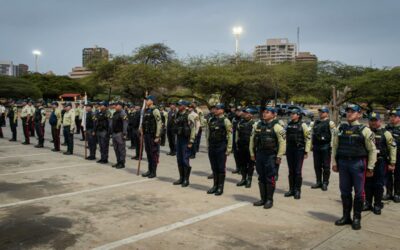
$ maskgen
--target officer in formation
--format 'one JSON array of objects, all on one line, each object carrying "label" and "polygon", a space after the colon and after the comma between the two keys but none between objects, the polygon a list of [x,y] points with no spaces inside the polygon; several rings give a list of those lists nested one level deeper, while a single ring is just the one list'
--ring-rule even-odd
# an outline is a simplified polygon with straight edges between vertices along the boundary
[{"label": "officer in formation", "polygon": [[190,158],[196,134],[195,121],[195,117],[187,108],[190,103],[181,99],[177,104],[178,106],[178,112],[175,119],[175,128],[177,137],[176,150],[177,162],[179,173],[179,179],[172,184],[176,185],[180,185],[183,187],[187,187],[189,184],[189,179],[191,171]]},{"label": "officer in formation", "polygon": [[30,119],[28,121],[29,131],[30,137],[34,137],[35,136],[35,132],[34,115],[36,111],[36,110],[33,104],[34,104],[32,100],[28,100],[28,107],[30,110]]},{"label": "officer in formation", "polygon": [[[339,183],[343,208],[343,217],[335,222],[335,225],[340,226],[348,224],[352,224],[352,229],[357,230],[361,229],[361,214],[363,206],[364,184],[365,177],[369,178],[373,176],[377,156],[376,147],[374,141],[374,134],[369,128],[364,125],[360,124],[358,120],[362,117],[361,106],[352,104],[346,107],[346,117],[347,123],[340,124],[338,131],[335,135],[333,140],[332,155],[333,160],[332,169],[335,172],[339,172]],[[354,202],[351,194],[354,187]],[[353,219],[351,219],[351,211],[353,207]]]},{"label": "officer in formation", "polygon": [[310,132],[308,127],[302,120],[302,115],[300,109],[292,109],[290,116],[291,121],[288,124],[286,130],[286,156],[288,164],[289,170],[289,191],[285,193],[284,197],[289,197],[294,196],[294,199],[300,199],[301,195],[302,177],[302,173],[303,161],[308,158],[308,153],[311,147],[311,143]]},{"label": "officer in formation", "polygon": [[170,110],[168,111],[167,130],[167,134],[168,142],[170,150],[167,154],[167,155],[174,156],[176,155],[176,137],[175,124],[175,120],[177,113],[177,109],[175,104],[173,103],[171,104],[170,105]]},{"label": "officer in formation", "polygon": [[388,170],[392,172],[395,167],[396,161],[396,155],[397,151],[395,142],[392,135],[389,131],[382,127],[380,115],[379,113],[372,112],[369,117],[369,127],[374,134],[375,138],[375,144],[377,151],[377,161],[375,165],[372,177],[366,178],[365,185],[365,199],[363,211],[372,210],[374,214],[380,215],[383,207],[382,199],[384,191],[385,175],[385,167],[388,166]]},{"label": "officer in formation", "polygon": [[54,146],[54,149],[53,147],[52,151],[56,152],[60,151],[60,130],[62,121],[61,110],[60,111],[58,102],[52,102],[52,111],[49,118],[49,123],[51,127],[52,138]]},{"label": "officer in formation", "polygon": [[[236,140],[236,133],[237,127],[242,118],[242,111],[240,108],[234,109],[236,108],[231,108],[231,113],[230,111],[229,117],[231,117],[230,121],[232,122],[232,139],[234,143]],[[237,146],[235,142],[233,145],[232,151],[233,149],[233,154],[235,162],[235,169],[231,172],[235,174],[240,174],[240,169],[239,156]]]},{"label": "officer in formation", "polygon": [[17,135],[18,117],[18,110],[16,105],[14,101],[11,101],[9,111],[7,115],[7,116],[9,119],[10,128],[12,133],[12,138],[8,141],[17,141]]},{"label": "officer in formation", "polygon": [[118,169],[125,168],[126,148],[126,144],[125,140],[127,136],[128,117],[126,113],[123,109],[124,104],[121,102],[117,102],[115,105],[115,111],[112,117],[111,127],[112,137],[112,141],[117,161],[117,163],[112,166]]},{"label": "officer in formation", "polygon": [[133,149],[135,148],[134,131],[133,125],[135,116],[135,107],[134,105],[130,105],[126,112],[128,116],[128,135],[127,133],[128,138],[130,141],[130,145],[129,149]]},{"label": "officer in formation", "polygon": [[196,158],[197,148],[196,139],[198,135],[199,131],[201,127],[200,118],[199,114],[196,111],[195,107],[191,102],[188,107],[189,113],[194,119],[195,137],[193,144],[193,145],[191,148],[191,150],[190,159],[194,159]]},{"label": "officer in formation", "polygon": [[157,167],[159,161],[160,143],[160,136],[162,123],[161,122],[161,116],[160,111],[156,108],[154,104],[155,98],[154,96],[147,96],[146,101],[146,108],[143,115],[143,120],[141,129],[141,133],[143,133],[145,149],[147,157],[148,163],[148,171],[141,176],[145,177],[152,178],[156,177],[156,173]]},{"label": "officer in formation", "polygon": [[256,169],[259,176],[258,181],[261,199],[253,204],[255,206],[264,206],[265,209],[270,209],[273,205],[273,197],[276,186],[276,182],[275,178],[277,169],[276,166],[280,164],[286,149],[286,133],[284,129],[276,118],[277,112],[275,108],[267,107],[263,112],[262,119],[253,125],[250,141],[249,148],[251,160],[256,162]]},{"label": "officer in formation", "polygon": [[0,104],[0,138],[4,138],[2,127],[5,127],[6,123],[6,115],[5,117],[6,110],[4,106],[5,105]]},{"label": "officer in formation", "polygon": [[310,187],[313,189],[321,188],[323,191],[327,191],[329,183],[331,163],[331,157],[332,139],[336,129],[335,123],[329,119],[329,110],[327,107],[323,107],[317,111],[319,111],[319,120],[317,120],[311,124],[311,132],[313,157],[315,174],[316,174],[316,183]]},{"label": "officer in formation", "polygon": [[232,149],[232,124],[226,116],[225,118],[224,112],[225,106],[222,104],[217,104],[215,107],[215,111],[213,117],[212,115],[208,123],[207,143],[208,149],[208,154],[213,174],[213,186],[206,192],[209,194],[214,194],[218,196],[223,194],[226,171],[226,162],[227,156],[231,153]]},{"label": "officer in formation", "polygon": [[63,155],[72,155],[73,153],[74,141],[73,143],[74,138],[73,136],[74,134],[76,122],[75,124],[75,118],[74,109],[72,109],[72,104],[68,102],[68,103],[65,104],[64,108],[65,112],[63,118],[62,124],[63,126],[63,130],[66,141],[67,147],[67,151],[63,153],[65,154]]},{"label": "officer in formation", "polygon": [[133,120],[132,127],[132,134],[134,142],[135,152],[135,156],[132,157],[132,159],[137,160],[139,160],[139,156],[141,155],[143,151],[143,147],[141,147],[141,142],[140,144],[141,139],[139,127],[140,127],[141,111],[141,110],[140,106],[136,105],[135,107]]},{"label": "officer in formation", "polygon": [[91,104],[87,104],[85,109],[86,113],[86,120],[82,122],[85,122],[85,130],[86,128],[85,134],[85,138],[86,138],[89,150],[89,156],[85,159],[90,160],[95,160],[96,158],[97,141],[96,136],[95,130],[96,116],[95,112],[93,112],[93,105]]},{"label": "officer in formation", "polygon": [[[388,170],[386,173],[386,194],[383,200],[392,200],[396,203],[400,203],[400,160],[397,160],[395,167],[389,166]],[[385,128],[393,134],[394,140],[397,145],[397,155],[396,159],[400,159],[400,110],[398,109],[390,112],[390,122]]]},{"label": "officer in formation", "polygon": [[110,123],[111,115],[107,108],[108,104],[104,101],[99,103],[99,110],[96,114],[96,121],[94,125],[94,130],[100,150],[100,156],[101,154],[100,160],[97,161],[97,163],[106,164],[108,163],[109,144],[110,136]]},{"label": "officer in formation", "polygon": [[26,145],[30,144],[30,126],[29,128],[31,117],[34,115],[30,112],[32,112],[32,110],[28,104],[28,103],[24,101],[22,104],[23,104],[23,107],[20,115],[22,124],[23,132],[25,140],[22,144]]},{"label": "officer in formation", "polygon": [[162,105],[160,105],[159,109],[161,117],[161,124],[162,122],[160,137],[160,146],[165,146],[166,138],[166,130],[168,119],[168,114],[165,110],[164,106]]},{"label": "officer in formation", "polygon": [[242,118],[239,122],[236,129],[235,141],[238,157],[238,163],[239,167],[242,177],[241,181],[236,186],[244,186],[247,188],[251,187],[253,172],[254,174],[254,167],[255,163],[254,160],[251,160],[249,145],[250,145],[250,139],[255,121],[254,122],[253,116],[257,114],[258,110],[254,108],[245,108],[242,113]]},{"label": "officer in formation", "polygon": [[206,120],[204,114],[202,110],[198,105],[197,102],[192,102],[191,105],[195,112],[198,114],[199,118],[200,126],[196,134],[196,137],[193,149],[195,153],[199,152],[201,140],[202,132],[206,125]]},{"label": "officer in formation", "polygon": [[46,112],[43,106],[43,104],[42,102],[38,102],[37,105],[37,107],[34,114],[34,118],[35,130],[38,137],[38,144],[34,146],[37,148],[43,148],[44,146],[44,136],[45,128],[46,116]]},{"label": "officer in formation", "polygon": [[80,104],[78,103],[76,103],[76,105],[74,109],[75,119],[75,126],[76,130],[75,132],[76,134],[80,134],[82,129],[81,125],[82,123],[82,109],[81,111]]}]

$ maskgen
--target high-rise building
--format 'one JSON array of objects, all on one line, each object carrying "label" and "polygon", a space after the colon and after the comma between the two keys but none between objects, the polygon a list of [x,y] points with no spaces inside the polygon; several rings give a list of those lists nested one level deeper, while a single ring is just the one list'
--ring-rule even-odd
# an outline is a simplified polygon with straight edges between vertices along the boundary
[{"label": "high-rise building", "polygon": [[267,39],[267,43],[263,45],[259,45],[255,47],[254,57],[255,61],[265,63],[271,65],[289,61],[291,62],[295,61],[296,53],[296,43],[290,43],[287,38],[278,38],[276,39]]},{"label": "high-rise building", "polygon": [[15,64],[11,61],[0,61],[0,75],[15,76],[20,76],[25,74],[28,73],[28,65],[23,64],[13,65]]},{"label": "high-rise building", "polygon": [[84,48],[82,52],[82,65],[83,67],[87,67],[92,64],[95,63],[102,61],[108,61],[109,57],[109,53],[107,49],[96,46],[93,48]]}]

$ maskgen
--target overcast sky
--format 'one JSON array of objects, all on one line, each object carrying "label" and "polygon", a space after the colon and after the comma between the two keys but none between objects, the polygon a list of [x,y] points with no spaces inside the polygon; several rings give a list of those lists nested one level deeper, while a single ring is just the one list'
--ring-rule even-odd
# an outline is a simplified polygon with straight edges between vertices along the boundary
[{"label": "overcast sky", "polygon": [[83,48],[96,45],[107,48],[113,54],[129,54],[140,45],[158,42],[164,42],[174,50],[180,58],[190,55],[208,55],[218,53],[233,53],[235,45],[232,33],[232,26],[242,25],[244,30],[240,43],[241,52],[251,53],[255,45],[262,44],[269,38],[289,38],[292,42],[296,42],[296,28],[300,25],[300,51],[309,51],[317,55],[320,60],[336,60],[349,64],[353,64],[380,67],[400,65],[400,0],[262,0],[258,1],[246,0],[235,1],[231,0],[141,0],[0,0],[0,60],[11,60],[15,63],[25,63],[34,69],[34,59],[31,51],[38,48],[44,54],[40,57],[39,68],[41,72],[53,71],[58,74],[68,74],[72,67],[81,65]]}]

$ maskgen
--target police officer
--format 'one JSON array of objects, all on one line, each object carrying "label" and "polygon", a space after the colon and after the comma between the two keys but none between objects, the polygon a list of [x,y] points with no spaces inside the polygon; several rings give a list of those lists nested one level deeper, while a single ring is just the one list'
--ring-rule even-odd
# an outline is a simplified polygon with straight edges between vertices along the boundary
[{"label": "police officer", "polygon": [[292,109],[290,116],[291,121],[288,124],[286,130],[286,156],[288,164],[289,170],[289,191],[285,193],[284,197],[294,196],[295,199],[300,199],[301,195],[302,177],[302,172],[303,162],[308,156],[308,152],[310,151],[311,143],[310,132],[308,127],[302,120],[302,115],[300,109]]},{"label": "police officer", "polygon": [[38,144],[34,146],[37,148],[43,148],[44,146],[44,134],[46,118],[46,112],[43,106],[43,102],[39,102],[35,105],[37,105],[34,116],[34,121],[36,133],[38,137]]},{"label": "police officer", "polygon": [[170,109],[168,113],[167,128],[167,136],[170,150],[167,154],[167,155],[174,156],[176,155],[176,137],[175,124],[175,120],[177,112],[176,105],[174,104],[170,104]]},{"label": "police officer", "polygon": [[6,123],[5,114],[6,110],[3,104],[0,103],[0,138],[4,138],[2,127],[5,127]]},{"label": "police officer", "polygon": [[[232,139],[234,143],[236,140],[236,133],[237,127],[242,118],[242,110],[240,109],[232,108],[231,110],[232,118],[230,119],[232,123]],[[233,154],[235,162],[235,170],[232,171],[232,173],[236,174],[240,174],[241,172],[239,160],[238,150],[235,142],[233,145]]]},{"label": "police officer", "polygon": [[[132,131],[131,131],[134,143],[135,151],[135,156],[134,156],[130,159],[139,160],[139,156],[143,151],[143,147],[141,147],[140,139],[141,141],[139,129],[141,116],[141,111],[140,106],[136,105],[134,109],[133,116],[132,127]],[[142,152],[139,151],[141,150]]]},{"label": "police officer", "polygon": [[161,126],[160,141],[160,146],[165,146],[166,138],[166,128],[168,121],[168,114],[165,110],[164,106],[162,105],[160,105],[159,111],[160,111],[162,127]]},{"label": "police officer", "polygon": [[94,111],[93,113],[93,105],[91,104],[87,104],[85,109],[86,113],[85,128],[86,129],[85,133],[85,137],[88,143],[88,146],[90,154],[89,155],[86,159],[89,160],[95,160],[96,158],[96,154],[97,142],[96,135],[94,130],[96,121],[96,115]]},{"label": "police officer", "polygon": [[206,120],[203,112],[201,108],[199,107],[197,102],[192,102],[192,104],[191,104],[195,112],[198,114],[199,118],[200,126],[197,133],[196,132],[196,137],[194,145],[195,152],[199,152],[201,140],[203,128],[205,128],[206,124]]},{"label": "police officer", "polygon": [[[212,117],[213,118],[215,115],[216,109],[215,105],[211,105],[210,108],[209,113],[205,116],[206,124],[206,128],[207,128],[209,123]],[[208,178],[206,179],[212,179],[214,178],[214,174],[212,173],[206,177]],[[205,130],[206,134],[206,138],[208,138],[209,130],[207,129]],[[207,139],[206,142],[207,143],[208,143]]]},{"label": "police officer", "polygon": [[35,125],[34,121],[35,117],[34,115],[36,111],[33,101],[29,99],[28,102],[28,106],[30,110],[30,117],[28,121],[29,125],[29,132],[31,137],[34,137],[35,135]]},{"label": "police officer", "polygon": [[224,113],[225,105],[220,103],[215,106],[216,109],[214,115],[210,120],[208,124],[207,142],[208,150],[208,154],[213,174],[213,186],[206,192],[209,194],[214,194],[218,196],[223,194],[226,171],[226,160],[227,156],[231,153],[232,149],[232,124],[227,117],[225,117]]},{"label": "police officer", "polygon": [[26,145],[30,144],[30,126],[29,128],[31,117],[32,115],[30,106],[24,100],[23,105],[23,107],[20,115],[22,123],[23,131],[25,139],[25,140],[22,144]]},{"label": "police officer", "polygon": [[80,107],[80,104],[78,103],[77,102],[74,110],[75,116],[75,123],[76,129],[75,133],[78,134],[82,133],[81,132],[81,126],[82,122],[81,117],[82,117],[81,115],[81,111],[82,111]]},{"label": "police officer", "polygon": [[[348,224],[352,224],[353,231],[361,229],[361,214],[363,205],[364,185],[364,181],[365,177],[372,177],[376,161],[376,148],[374,142],[374,134],[369,128],[364,125],[360,124],[358,120],[362,117],[361,107],[359,105],[351,104],[346,107],[346,118],[347,122],[340,125],[337,132],[334,137],[332,151],[332,170],[339,173],[339,183],[343,208],[343,217],[335,222],[335,225],[340,226]],[[353,204],[352,191],[354,186],[354,202]],[[350,214],[353,206],[353,221]]]},{"label": "police officer", "polygon": [[241,181],[236,186],[246,186],[247,189],[251,187],[253,173],[254,171],[254,166],[255,162],[251,159],[249,147],[250,143],[250,138],[253,128],[255,122],[253,119],[253,115],[257,114],[258,110],[254,108],[247,108],[243,110],[242,118],[239,122],[237,126],[235,138],[236,140],[235,142],[237,150],[238,158],[239,169],[241,170],[242,177]]},{"label": "police officer", "polygon": [[107,109],[108,105],[106,102],[103,101],[99,103],[99,110],[96,115],[96,121],[94,127],[95,137],[96,135],[97,139],[99,145],[101,157],[97,162],[97,163],[106,164],[108,163],[109,143],[110,139],[110,118],[111,118],[110,114]]},{"label": "police officer", "polygon": [[129,148],[129,149],[133,149],[135,148],[134,131],[133,125],[135,116],[135,106],[131,104],[127,110],[128,122],[128,133],[127,135],[131,143],[131,145]]},{"label": "police officer", "polygon": [[[372,210],[374,214],[380,215],[383,207],[382,199],[384,190],[385,176],[385,168],[388,164],[388,169],[393,170],[395,166],[396,162],[396,155],[397,151],[395,142],[391,133],[384,128],[381,127],[381,119],[379,113],[372,112],[369,117],[369,126],[375,136],[375,145],[378,153],[377,156],[377,161],[374,168],[374,173],[372,177],[366,178],[365,185],[365,194],[366,198],[364,204],[363,211]],[[372,208],[372,201],[374,198],[374,205]]]},{"label": "police officer", "polygon": [[161,122],[161,116],[160,112],[154,105],[155,97],[150,95],[146,97],[146,108],[143,115],[143,121],[141,131],[143,133],[145,149],[148,161],[148,171],[142,174],[143,177],[153,178],[156,177],[156,172],[159,159],[160,145],[160,136],[162,123]]},{"label": "police officer", "polygon": [[395,168],[393,166],[389,166],[388,170],[386,173],[386,194],[383,200],[389,200],[393,199],[394,202],[399,203],[400,201],[400,144],[400,110],[398,109],[390,112],[390,123],[385,128],[393,134],[394,140],[397,145],[397,154]]},{"label": "police officer", "polygon": [[58,102],[52,102],[52,111],[49,118],[49,123],[51,127],[51,130],[54,147],[52,150],[52,151],[56,152],[60,151],[60,130],[62,119],[61,114],[61,110],[57,107],[59,106]]},{"label": "police officer", "polygon": [[63,131],[66,138],[67,147],[67,151],[63,153],[65,154],[63,155],[72,155],[73,153],[73,148],[74,144],[73,139],[74,139],[75,121],[75,116],[74,111],[72,108],[72,104],[68,102],[69,103],[66,103],[64,107],[65,111],[62,124],[63,126]]},{"label": "police officer", "polygon": [[314,168],[316,176],[316,183],[310,187],[313,189],[321,188],[323,191],[327,191],[330,175],[331,151],[332,143],[332,139],[335,132],[335,123],[329,119],[329,110],[327,107],[323,107],[320,109],[318,109],[319,113],[319,120],[316,120],[311,126],[313,159],[314,163]]},{"label": "police officer", "polygon": [[18,116],[18,110],[16,105],[14,101],[11,101],[9,111],[7,115],[7,116],[9,119],[10,128],[12,133],[12,138],[8,141],[15,141],[17,140],[17,136]]},{"label": "police officer", "polygon": [[194,120],[195,134],[195,138],[193,144],[193,145],[191,148],[191,152],[190,159],[195,159],[196,157],[197,150],[196,147],[196,139],[198,134],[201,127],[199,114],[196,112],[195,107],[195,106],[191,104],[190,103],[188,107],[189,113],[189,114]]},{"label": "police officer", "polygon": [[180,178],[172,184],[176,185],[180,185],[183,187],[187,187],[189,184],[189,179],[191,171],[190,158],[195,138],[195,117],[186,109],[190,103],[181,99],[177,104],[179,112],[177,113],[175,121],[175,127],[177,138],[177,151],[177,161],[179,173]]},{"label": "police officer", "polygon": [[272,107],[267,107],[263,112],[263,116],[261,120],[254,124],[253,127],[250,139],[249,149],[252,161],[256,161],[256,168],[259,176],[258,181],[261,199],[253,204],[255,206],[264,206],[265,209],[270,209],[273,205],[273,197],[276,185],[275,174],[276,176],[276,166],[280,164],[282,157],[285,153],[286,148],[285,131],[276,118],[277,110]]},{"label": "police officer", "polygon": [[121,102],[115,102],[115,111],[112,117],[111,127],[113,147],[116,155],[117,163],[112,166],[118,169],[125,168],[126,148],[126,143],[125,141],[127,134],[128,118],[126,113],[123,108],[124,104]]}]

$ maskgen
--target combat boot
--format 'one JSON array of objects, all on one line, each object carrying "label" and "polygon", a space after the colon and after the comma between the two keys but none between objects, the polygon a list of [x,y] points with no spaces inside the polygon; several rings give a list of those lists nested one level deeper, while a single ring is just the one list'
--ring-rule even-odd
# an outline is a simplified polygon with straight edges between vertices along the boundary
[{"label": "combat boot", "polygon": [[241,181],[236,184],[236,186],[245,186],[247,184],[246,175],[247,175],[246,172],[242,170],[242,177]]},{"label": "combat boot", "polygon": [[180,185],[184,182],[183,181],[184,176],[183,178],[184,172],[182,166],[180,166],[178,165],[179,176],[180,176],[178,180],[174,182],[173,181],[173,185]]},{"label": "combat boot", "polygon": [[181,185],[182,187],[186,187],[189,186],[190,182],[189,181],[189,179],[191,171],[191,167],[186,167],[188,168],[184,168],[183,183]]},{"label": "combat boot", "polygon": [[352,229],[355,230],[360,230],[361,228],[361,215],[363,204],[363,203],[362,199],[358,198],[360,199],[354,199],[353,220],[352,225]]},{"label": "combat boot", "polygon": [[294,194],[294,180],[293,176],[289,175],[289,191],[284,194],[285,197],[289,197],[294,196],[295,192]]},{"label": "combat boot", "polygon": [[258,183],[260,194],[261,199],[258,201],[253,203],[254,206],[263,206],[265,204],[266,200],[266,185],[263,183],[258,182],[260,183]]},{"label": "combat boot", "polygon": [[224,190],[225,174],[219,174],[218,177],[218,183],[217,187],[218,187],[215,193],[216,196],[218,196],[222,195]]},{"label": "combat boot", "polygon": [[322,184],[321,181],[317,181],[314,185],[311,186],[312,189],[317,189],[322,188]]},{"label": "combat boot", "polygon": [[275,188],[274,188],[272,184],[268,183],[266,185],[266,201],[264,205],[264,209],[268,209],[272,208],[273,204],[273,196]]},{"label": "combat boot", "polygon": [[116,169],[120,169],[125,168],[125,164],[123,163],[119,163],[118,165],[117,163]]},{"label": "combat boot", "polygon": [[142,174],[142,177],[147,177],[151,174],[150,169],[148,171]]},{"label": "combat boot", "polygon": [[336,221],[335,224],[337,226],[341,226],[349,224],[352,224],[351,216],[352,204],[352,197],[350,196],[343,196],[343,195],[341,196],[343,209],[343,214],[342,218]]},{"label": "combat boot", "polygon": [[209,194],[213,194],[217,191],[218,181],[218,177],[216,173],[214,173],[213,176],[213,187],[212,187],[206,192]]}]

